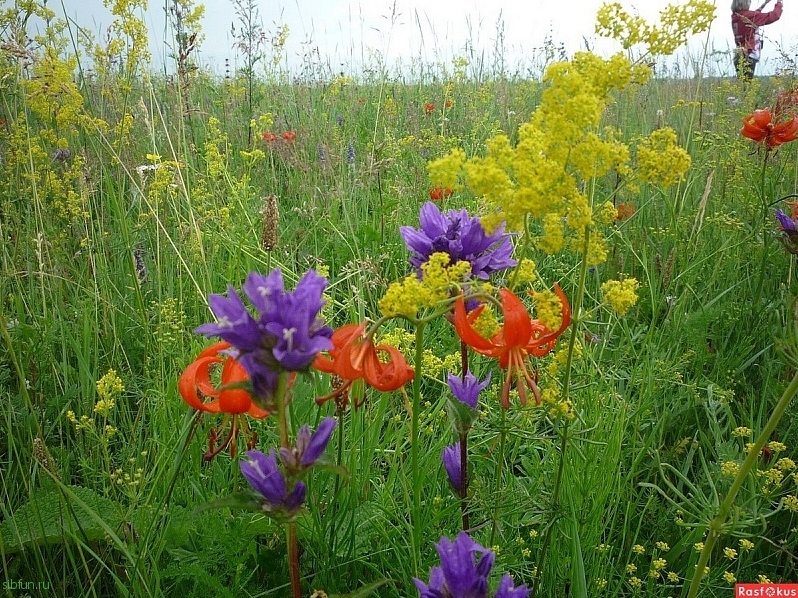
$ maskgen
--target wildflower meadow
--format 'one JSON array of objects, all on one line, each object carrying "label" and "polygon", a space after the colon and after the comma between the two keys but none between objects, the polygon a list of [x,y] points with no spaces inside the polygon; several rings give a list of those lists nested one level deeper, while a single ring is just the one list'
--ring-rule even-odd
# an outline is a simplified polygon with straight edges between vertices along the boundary
[{"label": "wildflower meadow", "polygon": [[798,583],[798,435],[793,398],[798,388],[798,68],[785,47],[777,75],[742,81],[713,73],[708,47],[677,69],[672,55],[726,16],[711,1],[687,0],[668,7],[651,23],[612,2],[597,11],[595,32],[616,44],[614,54],[545,52],[534,71],[512,74],[464,55],[447,64],[415,64],[395,72],[376,55],[363,73],[339,73],[311,54],[298,74],[281,67],[288,28],[265,31],[250,0],[233,0],[233,38],[243,66],[220,74],[198,65],[203,7],[194,0],[165,0],[171,62],[153,65],[140,0],[105,2],[115,19],[102,40],[40,0],[0,3],[0,550],[4,596],[515,598],[578,596],[732,597],[737,584]]}]

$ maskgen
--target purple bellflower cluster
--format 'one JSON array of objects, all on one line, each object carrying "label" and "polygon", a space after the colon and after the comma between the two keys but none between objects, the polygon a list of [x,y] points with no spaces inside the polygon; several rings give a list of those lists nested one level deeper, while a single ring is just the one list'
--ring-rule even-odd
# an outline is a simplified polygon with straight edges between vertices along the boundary
[{"label": "purple bellflower cluster", "polygon": [[312,270],[307,272],[298,283],[294,291],[285,292],[282,274],[278,268],[265,276],[251,271],[241,289],[258,312],[258,318],[252,316],[233,286],[228,287],[228,295],[210,294],[209,304],[218,321],[198,327],[194,332],[210,337],[217,336],[230,343],[235,349],[235,357],[245,369],[251,380],[255,394],[259,401],[268,403],[276,390],[278,375],[280,371],[304,371],[309,367],[318,352],[332,349],[332,329],[326,326],[318,314],[325,303],[322,296],[327,280]]},{"label": "purple bellflower cluster", "polygon": [[409,261],[420,276],[422,264],[426,263],[432,254],[438,252],[448,253],[452,264],[467,260],[471,265],[471,277],[486,281],[492,273],[513,267],[518,263],[511,256],[513,249],[509,235],[504,233],[504,225],[499,226],[492,234],[487,234],[478,217],[470,217],[465,209],[451,211],[444,215],[433,202],[426,202],[420,212],[420,229],[407,226],[400,227],[400,232],[411,254]]},{"label": "purple bellflower cluster", "polygon": [[[429,585],[418,579],[413,579],[421,598],[490,598],[487,579],[494,565],[495,554],[472,540],[468,534],[461,532],[453,542],[442,536],[436,547],[442,565],[431,568]],[[530,592],[524,584],[516,588],[512,579],[507,573],[501,580],[493,598],[527,598]],[[477,555],[479,559],[475,562]]]},{"label": "purple bellflower cluster", "polygon": [[271,449],[268,455],[256,450],[246,452],[247,460],[240,461],[240,469],[252,488],[263,497],[261,507],[264,511],[272,513],[281,511],[290,516],[296,513],[304,503],[306,492],[305,482],[297,481],[290,487],[290,482],[304,470],[313,466],[325,450],[337,423],[334,418],[325,418],[315,432],[311,434],[309,426],[303,425],[299,430],[295,446],[291,448],[281,447],[278,452],[287,476],[283,472],[278,465],[274,449]]}]

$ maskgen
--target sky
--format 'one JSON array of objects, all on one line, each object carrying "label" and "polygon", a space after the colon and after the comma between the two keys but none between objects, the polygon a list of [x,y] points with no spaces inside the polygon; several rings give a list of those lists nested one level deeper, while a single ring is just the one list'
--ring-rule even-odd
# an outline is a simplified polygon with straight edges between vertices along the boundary
[{"label": "sky", "polygon": [[[431,65],[442,63],[450,68],[454,57],[464,56],[475,66],[480,56],[489,68],[495,55],[503,55],[508,73],[530,74],[541,60],[541,51],[548,36],[569,54],[588,46],[606,56],[619,49],[617,43],[596,37],[594,30],[596,12],[605,0],[256,0],[261,24],[270,37],[284,24],[290,29],[282,67],[296,73],[309,64],[322,64],[330,71],[349,75],[361,73],[364,65],[376,65],[378,56],[389,70],[413,63]],[[219,73],[224,73],[226,58],[233,69],[243,60],[232,49],[235,40],[231,33],[231,26],[240,27],[232,0],[195,0],[205,5],[204,40],[199,47],[198,64]],[[778,46],[795,54],[798,46],[798,2],[787,0],[782,19],[762,29],[766,40],[759,75],[775,68]],[[113,19],[101,0],[60,0],[60,5],[51,0],[50,8],[96,33],[103,33]],[[718,0],[717,17],[709,36],[711,59],[716,70],[731,69],[728,52],[733,43],[730,30],[730,0]],[[166,0],[150,0],[149,10],[143,16],[150,33],[151,51],[155,68],[172,62],[164,42]],[[660,10],[674,0],[620,1],[626,10],[654,22]],[[707,36],[691,40],[689,54],[700,55]]]}]

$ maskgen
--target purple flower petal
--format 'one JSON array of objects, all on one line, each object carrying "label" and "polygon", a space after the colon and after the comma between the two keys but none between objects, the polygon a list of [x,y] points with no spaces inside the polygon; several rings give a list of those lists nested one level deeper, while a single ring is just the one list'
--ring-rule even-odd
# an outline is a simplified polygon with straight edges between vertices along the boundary
[{"label": "purple flower petal", "polygon": [[785,213],[780,209],[778,209],[775,214],[783,230],[789,232],[794,232],[798,230],[795,222]]},{"label": "purple flower petal", "polygon": [[464,381],[458,376],[451,374],[447,378],[449,388],[456,399],[474,409],[477,408],[479,393],[489,385],[491,378],[490,372],[484,382],[479,382],[474,375],[469,372],[466,376]]},{"label": "purple flower petal", "polygon": [[337,421],[333,418],[325,418],[310,438],[306,448],[301,452],[300,463],[303,467],[309,467],[318,460],[326,448],[333,432],[337,425]]},{"label": "purple flower petal", "polygon": [[441,567],[447,589],[452,596],[460,596],[472,598],[487,598],[487,576],[492,566],[492,557],[487,564],[487,572],[484,566],[479,572],[474,562],[474,555],[478,553],[482,554],[493,553],[475,542],[464,532],[460,532],[453,543],[443,536],[436,547],[441,559]]},{"label": "purple flower petal", "polygon": [[422,265],[436,252],[448,253],[452,264],[462,261],[468,261],[471,266],[471,277],[487,280],[491,273],[515,266],[517,262],[509,257],[513,250],[509,235],[505,234],[503,225],[491,234],[487,234],[478,218],[469,216],[466,210],[453,210],[444,215],[433,202],[426,202],[420,212],[420,226],[418,230],[408,226],[400,227],[400,232],[410,253],[410,262],[420,275]]},{"label": "purple flower petal", "polygon": [[462,488],[461,463],[460,444],[454,444],[444,448],[442,452],[442,460],[451,485],[458,495],[460,495]]},{"label": "purple flower petal", "polygon": [[501,580],[494,598],[527,598],[531,591],[525,584],[517,587],[513,587],[513,579],[506,573]]},{"label": "purple flower petal", "polygon": [[268,455],[256,450],[248,451],[245,456],[249,459],[240,461],[240,469],[252,488],[263,496],[266,501],[275,508],[285,504],[287,493],[286,483],[282,473],[277,466],[274,450],[273,448]]}]

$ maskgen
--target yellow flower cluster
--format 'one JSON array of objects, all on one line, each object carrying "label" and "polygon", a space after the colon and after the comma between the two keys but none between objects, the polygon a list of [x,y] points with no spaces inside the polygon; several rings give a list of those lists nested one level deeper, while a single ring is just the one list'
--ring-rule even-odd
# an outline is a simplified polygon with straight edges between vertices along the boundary
[{"label": "yellow flower cluster", "polygon": [[109,369],[108,372],[97,381],[96,386],[97,392],[101,399],[112,403],[111,408],[115,399],[124,392],[125,388],[123,382],[114,369]]},{"label": "yellow flower cluster", "polygon": [[640,143],[637,149],[637,157],[638,177],[645,182],[666,187],[673,185],[682,180],[691,163],[691,159],[688,153],[676,143],[677,139],[676,132],[667,126],[654,131]]},{"label": "yellow flower cluster", "polygon": [[492,304],[486,304],[479,316],[474,321],[472,326],[476,332],[486,339],[490,339],[498,332],[501,327],[498,321]]},{"label": "yellow flower cluster", "polygon": [[798,512],[798,498],[794,495],[789,495],[784,497],[783,502],[785,509],[792,512]]},{"label": "yellow flower cluster", "polygon": [[377,305],[385,317],[402,316],[414,318],[420,309],[426,307],[434,307],[449,298],[451,289],[464,281],[471,269],[469,261],[460,261],[450,266],[450,256],[442,252],[436,252],[430,256],[429,260],[421,266],[422,274],[421,280],[414,274],[407,276],[404,280],[392,283]]},{"label": "yellow flower cluster", "polygon": [[627,13],[619,2],[603,4],[597,14],[596,34],[618,40],[624,49],[628,49],[638,44],[646,44],[648,53],[655,55],[669,55],[686,43],[688,37],[708,30],[715,17],[715,5],[704,0],[690,0],[682,5],[668,5],[660,13],[660,23],[656,25],[649,24],[641,17]]},{"label": "yellow flower cluster", "polygon": [[586,254],[591,265],[601,263],[607,256],[605,240],[594,224],[611,224],[617,214],[604,203],[594,211],[589,198],[583,191],[585,181],[616,172],[623,176],[631,174],[629,148],[617,140],[619,133],[610,127],[600,128],[601,119],[615,92],[632,84],[645,83],[651,74],[647,67],[633,63],[620,53],[606,60],[588,52],[579,52],[572,60],[549,65],[544,76],[545,88],[538,108],[527,122],[519,126],[517,143],[513,147],[507,135],[500,133],[486,141],[485,155],[468,158],[461,148],[452,149],[449,154],[428,164],[428,171],[433,185],[456,189],[466,186],[471,193],[484,199],[491,211],[482,222],[490,230],[504,220],[509,230],[526,231],[529,217],[540,223],[528,229],[540,232],[535,241],[537,248],[550,255],[568,248]]},{"label": "yellow flower cluster", "polygon": [[528,258],[524,257],[519,262],[517,266],[516,279],[520,284],[529,284],[533,282],[537,279],[536,269],[536,265],[534,261]]},{"label": "yellow flower cluster", "polygon": [[729,477],[735,477],[739,471],[740,467],[739,464],[733,461],[726,461],[721,464],[720,468],[722,476]]},{"label": "yellow flower cluster", "polygon": [[638,299],[637,291],[639,287],[639,282],[633,278],[628,278],[622,281],[614,280],[608,281],[602,284],[601,288],[603,293],[604,302],[608,304],[617,314],[622,316],[626,314],[631,307],[635,305]]},{"label": "yellow flower cluster", "polygon": [[542,388],[541,395],[541,404],[545,409],[549,416],[553,418],[560,417],[570,420],[575,419],[575,414],[572,402],[568,399],[564,399],[558,389],[550,387]]},{"label": "yellow flower cluster", "polygon": [[563,307],[560,299],[553,291],[547,290],[534,292],[533,297],[535,301],[535,307],[538,319],[546,328],[553,331],[559,329],[562,323],[562,311]]}]

